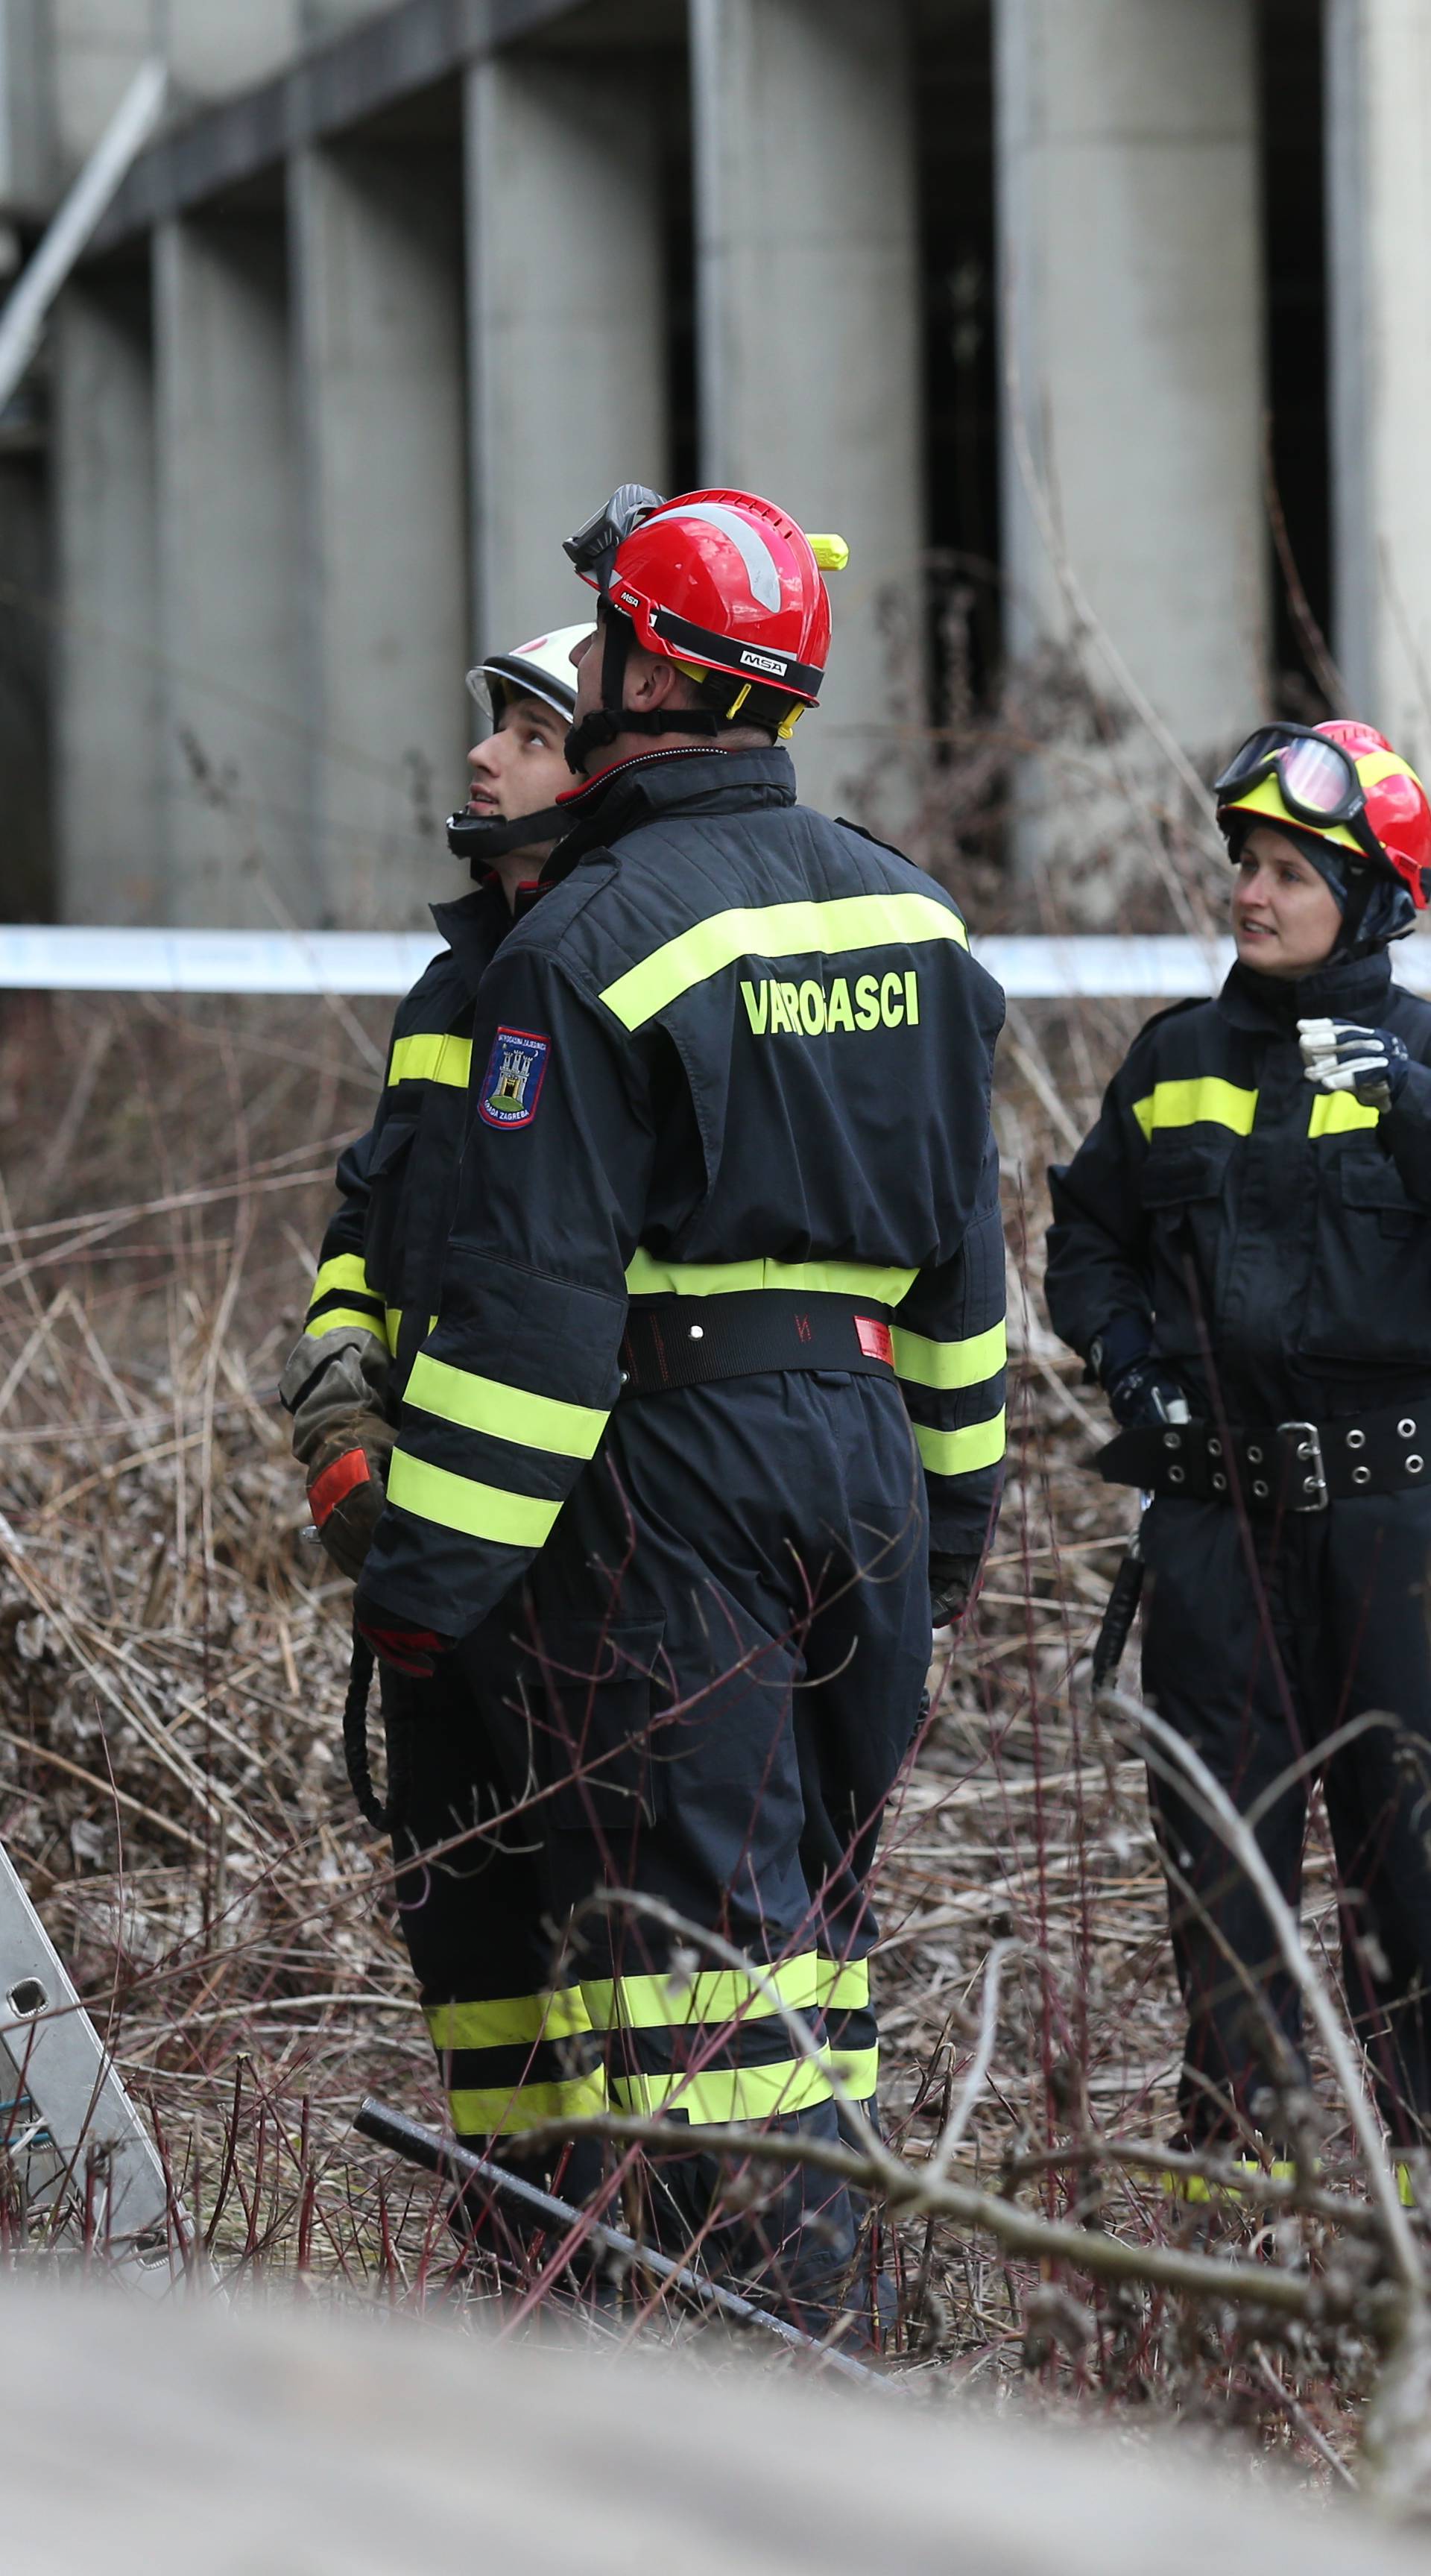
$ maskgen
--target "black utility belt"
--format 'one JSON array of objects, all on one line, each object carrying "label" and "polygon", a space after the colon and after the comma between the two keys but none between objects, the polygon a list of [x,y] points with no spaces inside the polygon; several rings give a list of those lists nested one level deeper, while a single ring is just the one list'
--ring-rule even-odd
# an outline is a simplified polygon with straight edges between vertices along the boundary
[{"label": "black utility belt", "polygon": [[1127,1428],[1097,1454],[1095,1463],[1103,1480],[1185,1499],[1239,1503],[1252,1514],[1315,1513],[1363,1493],[1389,1493],[1431,1485],[1431,1397],[1322,1424],[1294,1419],[1274,1425],[1218,1427],[1207,1422]]},{"label": "black utility belt", "polygon": [[619,1357],[623,1398],[771,1371],[826,1371],[889,1377],[894,1374],[890,1308],[833,1294],[804,1295],[781,1290],[754,1290],[704,1297],[674,1296],[643,1299],[631,1304]]}]

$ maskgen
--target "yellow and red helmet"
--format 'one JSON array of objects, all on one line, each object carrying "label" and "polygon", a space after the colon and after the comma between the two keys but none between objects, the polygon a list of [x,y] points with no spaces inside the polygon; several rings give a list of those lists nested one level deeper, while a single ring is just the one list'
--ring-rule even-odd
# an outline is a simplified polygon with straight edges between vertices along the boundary
[{"label": "yellow and red helmet", "polygon": [[1406,888],[1416,909],[1425,908],[1431,896],[1431,800],[1415,771],[1376,729],[1361,721],[1336,719],[1313,728],[1284,724],[1265,726],[1250,736],[1215,783],[1219,822],[1227,831],[1235,818],[1244,818],[1244,829],[1259,823],[1286,826],[1345,851],[1349,860],[1390,876]]}]

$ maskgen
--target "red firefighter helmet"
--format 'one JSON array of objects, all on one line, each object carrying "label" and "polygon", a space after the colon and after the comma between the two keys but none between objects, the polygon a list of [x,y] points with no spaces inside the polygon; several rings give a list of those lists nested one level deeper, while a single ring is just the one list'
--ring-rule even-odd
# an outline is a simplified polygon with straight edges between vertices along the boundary
[{"label": "red firefighter helmet", "polygon": [[1378,731],[1362,721],[1336,719],[1313,728],[1284,725],[1266,726],[1250,737],[1215,784],[1220,819],[1241,816],[1271,824],[1286,823],[1311,834],[1403,883],[1417,909],[1425,908],[1431,895],[1431,802],[1417,774]]},{"label": "red firefighter helmet", "polygon": [[810,541],[790,516],[759,497],[736,491],[712,490],[683,495],[644,517],[617,548],[603,592],[610,604],[631,619],[640,645],[654,654],[755,684],[772,685],[806,705],[816,704],[828,657],[831,628],[829,596]]},{"label": "red firefighter helmet", "polygon": [[[716,732],[731,724],[757,722],[786,733],[799,713],[817,703],[830,646],[831,612],[822,569],[842,569],[849,551],[839,537],[808,537],[787,513],[758,496],[735,490],[703,490],[666,501],[640,487],[626,486],[565,547],[580,576],[598,591],[607,611],[608,637],[602,716],[585,720],[581,750],[609,738],[622,708],[618,683],[630,640],[679,666],[702,684],[701,729]],[[639,722],[637,730],[681,730],[692,710]]]}]

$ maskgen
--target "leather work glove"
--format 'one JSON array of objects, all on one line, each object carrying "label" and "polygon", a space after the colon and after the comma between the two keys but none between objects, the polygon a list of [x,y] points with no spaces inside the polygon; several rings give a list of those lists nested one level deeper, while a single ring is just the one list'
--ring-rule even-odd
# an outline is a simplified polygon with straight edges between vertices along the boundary
[{"label": "leather work glove", "polygon": [[331,1419],[306,1467],[308,1501],[321,1544],[332,1562],[353,1582],[359,1579],[386,1500],[386,1475],[396,1432],[380,1415],[364,1410]]},{"label": "leather work glove", "polygon": [[1297,1026],[1307,1081],[1325,1093],[1351,1092],[1360,1103],[1384,1111],[1393,1107],[1407,1078],[1411,1061],[1404,1043],[1390,1031],[1332,1019],[1300,1019]]},{"label": "leather work glove", "polygon": [[955,1555],[931,1550],[929,1560],[932,1626],[937,1629],[952,1625],[961,1620],[971,1603],[983,1561],[981,1554]]},{"label": "leather work glove", "polygon": [[289,1357],[279,1382],[280,1397],[293,1415],[292,1452],[305,1469],[310,1508],[325,1552],[344,1575],[357,1581],[384,1505],[387,1466],[396,1437],[383,1405],[390,1357],[378,1336],[343,1327],[323,1336],[304,1336]]},{"label": "leather work glove", "polygon": [[1089,1366],[1103,1388],[1116,1421],[1124,1428],[1189,1420],[1190,1414],[1185,1392],[1150,1348],[1148,1322],[1141,1316],[1125,1315],[1114,1318],[1093,1341],[1089,1353]]},{"label": "leather work glove", "polygon": [[1183,1389],[1169,1374],[1162,1362],[1150,1352],[1126,1365],[1103,1383],[1113,1416],[1122,1428],[1189,1421],[1191,1412]]},{"label": "leather work glove", "polygon": [[380,1662],[410,1678],[432,1679],[439,1660],[451,1651],[456,1641],[439,1633],[392,1620],[378,1607],[370,1613],[355,1612],[354,1626]]}]

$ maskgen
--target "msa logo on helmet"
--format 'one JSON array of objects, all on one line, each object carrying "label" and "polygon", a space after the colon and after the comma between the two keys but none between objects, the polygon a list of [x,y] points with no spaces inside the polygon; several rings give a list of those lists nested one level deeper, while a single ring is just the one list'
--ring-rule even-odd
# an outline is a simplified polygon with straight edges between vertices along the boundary
[{"label": "msa logo on helmet", "polygon": [[743,648],[738,656],[741,667],[757,670],[778,677],[783,677],[788,667],[787,658],[762,652],[749,648]]},{"label": "msa logo on helmet", "polygon": [[635,612],[639,610],[642,604],[640,598],[632,592],[623,591],[620,596],[618,605],[625,609]]}]

